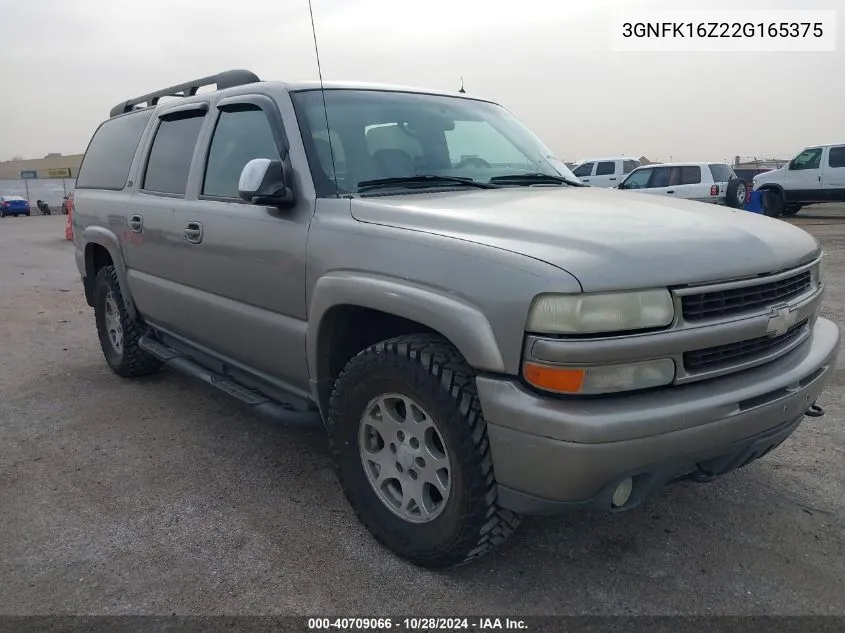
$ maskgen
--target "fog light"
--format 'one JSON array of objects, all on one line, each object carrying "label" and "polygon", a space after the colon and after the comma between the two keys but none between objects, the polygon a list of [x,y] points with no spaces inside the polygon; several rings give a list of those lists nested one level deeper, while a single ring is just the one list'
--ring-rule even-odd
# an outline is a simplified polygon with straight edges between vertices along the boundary
[{"label": "fog light", "polygon": [[631,477],[627,477],[623,481],[619,483],[614,492],[612,498],[612,505],[615,507],[620,507],[627,503],[632,494],[633,482]]}]

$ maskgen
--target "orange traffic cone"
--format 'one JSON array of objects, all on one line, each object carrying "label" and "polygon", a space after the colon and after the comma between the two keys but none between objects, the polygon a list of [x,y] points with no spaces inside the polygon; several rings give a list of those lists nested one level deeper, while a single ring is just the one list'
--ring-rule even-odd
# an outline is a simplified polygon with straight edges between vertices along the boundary
[{"label": "orange traffic cone", "polygon": [[72,213],[72,209],[68,209],[67,219],[66,223],[65,234],[66,240],[73,240]]}]

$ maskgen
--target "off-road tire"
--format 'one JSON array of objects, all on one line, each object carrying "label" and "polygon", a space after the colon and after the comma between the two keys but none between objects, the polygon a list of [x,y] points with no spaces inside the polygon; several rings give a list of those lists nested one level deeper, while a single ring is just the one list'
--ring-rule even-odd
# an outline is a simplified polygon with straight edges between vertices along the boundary
[{"label": "off-road tire", "polygon": [[[336,381],[330,400],[327,428],[336,470],[346,497],[362,523],[380,543],[401,557],[419,566],[441,569],[460,565],[489,552],[508,538],[520,524],[520,516],[499,506],[487,429],[476,390],[474,374],[454,347],[440,335],[408,335],[380,342],[362,351],[348,363]],[[442,513],[428,523],[411,523],[396,515],[380,499],[367,478],[359,453],[359,423],[368,403],[377,396],[391,392],[409,396],[426,407],[438,426],[452,462],[452,489]]]},{"label": "off-road tire", "polygon": [[[116,272],[113,266],[105,266],[98,271],[95,283],[95,298],[94,305],[96,325],[101,346],[105,359],[114,372],[123,377],[137,377],[153,374],[161,368],[160,361],[145,352],[139,347],[138,342],[145,330],[141,324],[130,319],[126,311]],[[105,325],[105,301],[110,291],[113,295],[117,303],[123,334],[123,345],[122,354],[116,351],[109,338]]]}]

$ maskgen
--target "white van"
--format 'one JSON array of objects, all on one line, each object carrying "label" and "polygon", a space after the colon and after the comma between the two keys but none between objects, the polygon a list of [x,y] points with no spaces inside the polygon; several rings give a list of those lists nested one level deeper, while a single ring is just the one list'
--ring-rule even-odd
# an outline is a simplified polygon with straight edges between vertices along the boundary
[{"label": "white van", "polygon": [[628,157],[608,157],[602,158],[584,159],[576,163],[572,171],[580,181],[591,186],[607,188],[614,187],[621,182],[626,175],[641,165],[639,160]]},{"label": "white van", "polygon": [[781,215],[790,216],[795,215],[804,205],[828,202],[845,202],[845,143],[812,146],[807,148],[786,165],[778,169],[754,176],[752,189],[764,192],[762,198],[765,215],[776,216]]}]

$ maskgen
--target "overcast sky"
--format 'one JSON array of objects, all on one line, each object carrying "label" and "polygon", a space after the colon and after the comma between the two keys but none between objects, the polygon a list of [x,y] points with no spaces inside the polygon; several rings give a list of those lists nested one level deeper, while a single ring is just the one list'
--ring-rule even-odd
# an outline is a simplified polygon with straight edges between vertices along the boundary
[{"label": "overcast sky", "polygon": [[[700,0],[313,0],[324,79],[386,82],[457,91],[463,74],[467,92],[499,101],[518,116],[564,160],[603,155],[642,155],[661,160],[721,160],[737,155],[790,157],[808,144],[845,141],[845,0],[710,0],[706,8],[838,9],[838,51],[823,53],[639,53],[611,51],[611,19],[622,8],[704,8]],[[47,152],[82,153],[94,129],[114,105],[127,98],[229,68],[248,68],[267,80],[317,79],[317,72],[306,0],[0,0],[0,159],[43,157]]]}]

